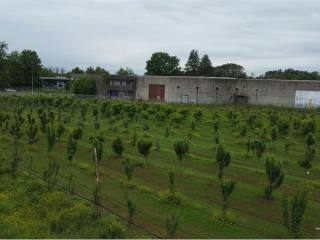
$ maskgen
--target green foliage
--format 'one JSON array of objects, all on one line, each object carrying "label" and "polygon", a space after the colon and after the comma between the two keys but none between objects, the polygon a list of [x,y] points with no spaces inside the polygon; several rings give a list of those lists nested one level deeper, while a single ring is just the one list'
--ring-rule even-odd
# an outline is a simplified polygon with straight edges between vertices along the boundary
[{"label": "green foliage", "polygon": [[116,73],[117,75],[121,75],[132,76],[136,75],[132,69],[127,67],[123,68],[122,66]]},{"label": "green foliage", "polygon": [[313,135],[316,131],[316,122],[312,119],[308,118],[310,119],[306,119],[302,121],[302,128],[304,136],[306,136],[310,133],[313,133]]},{"label": "green foliage", "polygon": [[120,222],[115,220],[116,219],[110,219],[112,220],[104,221],[103,220],[104,225],[104,229],[100,235],[99,238],[106,239],[122,239],[126,238],[126,232],[122,224],[118,223]]},{"label": "green foliage", "polygon": [[124,150],[124,146],[121,138],[119,137],[118,137],[114,139],[112,143],[112,147],[114,152],[115,153],[120,157],[121,157]]},{"label": "green foliage", "polygon": [[202,117],[202,113],[201,109],[197,109],[194,113],[193,116],[196,121],[200,121]]},{"label": "green foliage", "polygon": [[72,161],[75,154],[77,150],[77,142],[75,138],[74,140],[73,134],[69,134],[67,146],[67,157],[69,161]]},{"label": "green foliage", "polygon": [[136,211],[136,204],[134,203],[129,199],[127,201],[128,217],[128,229],[129,229],[133,222],[133,218]]},{"label": "green foliage", "polygon": [[277,127],[280,134],[285,135],[287,135],[289,133],[290,129],[290,124],[288,119],[284,118],[280,118],[277,123]]},{"label": "green foliage", "polygon": [[299,80],[319,80],[320,78],[320,76],[318,72],[310,72],[297,70],[291,69],[280,70],[282,69],[278,70],[275,70],[266,72],[265,74],[259,77],[259,78],[270,79],[280,79]]},{"label": "green foliage", "polygon": [[152,54],[151,58],[147,61],[146,66],[146,71],[147,69],[146,75],[159,75],[166,76],[179,75],[181,71],[180,68],[179,63],[179,59],[175,56],[171,56],[167,53],[161,52],[157,52]]},{"label": "green foliage", "polygon": [[200,61],[198,53],[198,51],[193,49],[190,53],[190,54],[185,67],[185,74],[191,76],[199,76],[200,72]]},{"label": "green foliage", "polygon": [[55,129],[53,125],[49,125],[46,132],[47,132],[47,140],[48,152],[52,152],[51,151],[53,148],[56,142],[56,134]]},{"label": "green foliage", "polygon": [[217,151],[216,156],[216,160],[218,164],[219,169],[218,167],[219,172],[218,177],[220,181],[222,180],[224,168],[228,166],[230,164],[231,158],[231,154],[229,152],[225,151],[222,145],[219,145]]},{"label": "green foliage", "polygon": [[267,184],[265,190],[265,194],[267,199],[269,199],[272,197],[272,193],[276,188],[280,187],[284,180],[284,174],[282,170],[282,165],[279,161],[275,161],[274,159],[270,157],[266,157],[265,162],[265,167],[267,179],[268,179]]},{"label": "green foliage", "polygon": [[179,220],[177,216],[175,215],[171,215],[166,218],[166,229],[167,235],[166,233],[166,238],[170,239],[174,238],[174,237],[179,225]]},{"label": "green foliage", "polygon": [[228,200],[234,190],[235,186],[235,182],[231,180],[222,180],[220,183],[220,188],[222,195],[222,213],[225,217],[226,213],[226,212],[228,205]]},{"label": "green foliage", "polygon": [[104,138],[101,136],[93,136],[89,138],[91,139],[90,140],[92,145],[93,153],[93,160],[98,162],[99,164],[102,158],[103,150],[103,146]]},{"label": "green foliage", "polygon": [[62,124],[58,124],[56,132],[56,136],[59,140],[63,134],[65,130],[64,126]]},{"label": "green foliage", "polygon": [[123,167],[124,165],[124,170],[127,177],[128,181],[131,181],[133,174],[134,169],[140,167],[140,168],[144,167],[144,164],[142,163],[133,163],[129,160],[131,159],[126,158],[123,162],[122,160]]},{"label": "green foliage", "polygon": [[312,133],[308,133],[308,135],[307,135],[305,140],[306,144],[308,147],[309,148],[314,145],[315,145],[316,141],[313,134]]},{"label": "green foliage", "polygon": [[32,144],[38,141],[38,139],[37,135],[38,129],[35,123],[35,119],[33,118],[31,114],[28,114],[28,122],[29,126],[26,131],[26,135],[28,136],[29,142],[31,144]]},{"label": "green foliage", "polygon": [[84,204],[82,203],[78,203],[73,206],[73,207],[63,210],[56,218],[52,220],[51,224],[51,228],[54,232],[58,233],[74,231],[76,232],[81,230],[81,229],[86,227],[92,220],[93,222],[93,216],[90,208]]},{"label": "green foliage", "polygon": [[256,155],[258,158],[259,160],[262,157],[266,149],[266,147],[265,143],[261,140],[255,140],[249,144],[251,144],[251,149],[255,151]]},{"label": "green foliage", "polygon": [[199,72],[201,76],[211,76],[213,72],[213,69],[211,61],[208,55],[206,53],[201,59],[199,68]]},{"label": "green foliage", "polygon": [[245,137],[247,134],[247,126],[245,124],[241,124],[243,125],[240,125],[240,137]]},{"label": "green foliage", "polygon": [[151,148],[152,146],[152,142],[149,140],[145,138],[143,138],[138,141],[137,146],[138,152],[144,156],[144,158],[147,158],[150,153]]},{"label": "green foliage", "polygon": [[58,177],[60,166],[54,161],[50,161],[48,167],[43,173],[43,179],[45,183],[46,181],[47,187],[47,188],[49,191],[53,189],[56,185],[58,181]]},{"label": "green foliage", "polygon": [[40,112],[39,114],[40,124],[40,128],[43,133],[46,133],[47,129],[47,126],[49,122],[49,118],[48,120],[47,115],[45,112]]},{"label": "green foliage", "polygon": [[277,140],[279,133],[278,128],[275,126],[271,128],[271,139],[273,142]]},{"label": "green foliage", "polygon": [[90,95],[94,95],[96,90],[95,81],[94,79],[88,76],[84,75],[76,78],[71,81],[71,89],[72,93],[77,94]]},{"label": "green foliage", "polygon": [[290,206],[289,203],[288,198],[286,195],[283,201],[283,223],[289,232],[291,234],[296,238],[300,238],[301,236],[301,226],[303,218],[307,205],[307,194],[306,192],[298,193],[300,192],[296,193],[292,200],[290,202]]},{"label": "green foliage", "polygon": [[309,174],[309,170],[311,169],[313,161],[314,161],[315,155],[315,149],[311,148],[307,148],[305,151],[304,158],[298,161],[298,163],[301,167],[305,169],[306,173]]},{"label": "green foliage", "polygon": [[74,129],[72,135],[73,133],[73,138],[77,140],[80,140],[82,138],[83,134],[82,128],[78,126],[79,127],[77,127]]},{"label": "green foliage", "polygon": [[176,205],[177,206],[183,204],[183,203],[185,200],[184,196],[180,193],[179,192],[175,192],[174,194],[169,190],[165,190],[158,193],[158,194],[160,202],[168,204]]},{"label": "green foliage", "polygon": [[184,156],[188,153],[189,149],[189,145],[190,143],[185,138],[184,140],[180,140],[175,142],[174,145],[174,150],[179,160],[179,170],[181,174],[181,162]]}]

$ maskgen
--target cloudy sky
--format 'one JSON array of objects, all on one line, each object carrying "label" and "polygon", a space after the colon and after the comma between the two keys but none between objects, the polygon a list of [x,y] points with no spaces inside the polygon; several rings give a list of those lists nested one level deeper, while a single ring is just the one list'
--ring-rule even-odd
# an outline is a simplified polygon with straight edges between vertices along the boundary
[{"label": "cloudy sky", "polygon": [[8,42],[10,50],[34,49],[38,52],[45,66],[54,67],[64,67],[67,71],[76,66],[84,67],[99,65],[114,73],[120,66],[127,66],[132,68],[138,73],[144,73],[145,63],[152,53],[158,51],[165,51],[180,58],[183,66],[191,49],[198,49],[201,55],[207,53],[210,57],[214,66],[228,62],[234,62],[244,66],[248,74],[254,73],[258,74],[267,70],[291,67],[304,70],[314,70],[319,71],[320,55],[320,0],[314,0],[132,0],[0,0],[0,40]]}]

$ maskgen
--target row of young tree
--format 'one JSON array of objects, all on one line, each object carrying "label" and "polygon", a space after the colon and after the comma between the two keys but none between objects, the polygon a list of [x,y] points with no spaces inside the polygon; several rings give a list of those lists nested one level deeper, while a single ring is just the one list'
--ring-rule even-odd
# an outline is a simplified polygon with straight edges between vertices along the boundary
[{"label": "row of young tree", "polygon": [[[288,136],[292,130],[305,136],[306,154],[298,163],[308,174],[315,156],[315,144],[316,122],[313,114],[306,114],[301,121],[296,117],[292,119],[292,123],[275,112],[269,112],[267,116],[268,127],[262,127],[267,124],[261,122],[262,116],[256,113],[239,113],[237,110],[226,112],[232,128],[239,129],[239,135],[245,144],[248,156],[251,151],[256,155],[257,159],[261,159],[266,151],[266,142],[271,141],[271,145],[278,140],[280,136]],[[92,113],[94,128],[98,131],[100,127],[100,118],[104,116],[110,118],[111,126],[116,120],[109,117],[114,116],[119,116],[124,128],[128,128],[131,122],[136,121],[139,116],[148,119],[152,116],[159,120],[169,118],[170,126],[165,129],[164,135],[167,139],[171,134],[171,128],[178,128],[191,112],[185,109],[176,110],[167,106],[162,106],[142,104],[140,110],[130,103],[123,105],[119,103],[110,104],[105,102],[98,108],[93,106]],[[52,111],[45,112],[42,108],[38,108],[38,120],[36,121],[32,112],[27,115],[27,127],[26,134],[31,145],[38,140],[37,128],[41,130],[46,137],[49,154],[64,132],[65,127],[61,122],[61,111],[67,103],[57,98],[51,105],[58,109],[57,118]],[[212,119],[213,141],[216,145],[216,160],[218,173],[217,178],[222,200],[222,213],[219,217],[219,221],[229,221],[227,214],[229,199],[236,187],[236,182],[225,177],[224,171],[231,163],[232,157],[223,144],[219,133],[221,122],[219,114],[214,113]],[[200,108],[192,113],[193,120],[190,127],[190,132],[181,140],[176,141],[173,145],[173,149],[177,156],[176,168],[169,172],[169,189],[159,193],[160,200],[169,204],[179,205],[183,203],[184,197],[176,190],[175,177],[183,174],[182,165],[183,160],[190,150],[190,146],[192,142],[193,133],[201,123],[203,114]],[[301,224],[306,206],[306,192],[296,194],[290,204],[286,196],[283,201],[283,214],[284,224],[290,232],[296,237],[300,236]],[[134,169],[142,168],[146,165],[153,143],[148,135],[149,125],[142,125],[144,134],[140,138],[133,133],[131,143],[144,158],[144,162],[135,162],[125,157],[122,163],[128,182],[132,181]],[[15,174],[20,160],[18,153],[18,142],[22,135],[21,127],[25,122],[22,109],[17,109],[12,119],[6,115],[1,114],[1,128],[9,131],[14,140],[14,157],[11,163],[12,173]],[[264,191],[266,199],[270,200],[274,191],[284,183],[285,176],[282,163],[267,155],[265,159],[266,185]],[[104,138],[102,135],[96,134],[90,138],[93,161],[95,165],[96,185],[94,193],[94,200],[96,204],[96,214],[99,215],[101,200],[100,175],[100,164],[102,159]],[[78,104],[76,108],[80,114],[79,126],[72,131],[68,133],[68,140],[66,148],[66,157],[71,163],[77,150],[77,143],[83,136],[82,129],[90,108],[87,104]],[[43,174],[49,190],[53,188],[58,180],[59,164],[51,160]],[[112,149],[121,159],[126,147],[120,137],[116,137],[112,142]],[[172,215],[167,220],[168,234],[174,234],[178,225],[178,216]],[[134,203],[129,198],[127,202],[128,212],[128,217],[132,222],[136,207]],[[284,146],[284,151],[288,151],[291,144],[289,139]],[[249,130],[257,132],[255,139],[249,135]],[[159,143],[155,142],[156,150],[160,149]],[[70,175],[70,187],[74,176]],[[123,117],[125,112],[131,120]],[[59,124],[55,125],[55,119],[59,120]],[[241,114],[246,114],[243,121]],[[39,100],[46,102],[46,99]]]}]

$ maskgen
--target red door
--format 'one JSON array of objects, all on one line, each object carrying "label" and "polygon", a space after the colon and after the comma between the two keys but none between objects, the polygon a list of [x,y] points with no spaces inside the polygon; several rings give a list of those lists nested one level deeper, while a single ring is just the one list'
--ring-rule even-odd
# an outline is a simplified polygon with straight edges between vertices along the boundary
[{"label": "red door", "polygon": [[165,95],[165,85],[160,85],[150,84],[149,87],[149,100],[158,101],[164,101]]}]

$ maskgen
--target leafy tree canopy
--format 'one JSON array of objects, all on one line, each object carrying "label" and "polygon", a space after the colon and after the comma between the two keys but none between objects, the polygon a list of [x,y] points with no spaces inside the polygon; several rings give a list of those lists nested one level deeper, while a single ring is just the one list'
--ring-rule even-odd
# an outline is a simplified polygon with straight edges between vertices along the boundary
[{"label": "leafy tree canopy", "polygon": [[265,73],[265,74],[258,77],[258,78],[265,79],[279,79],[298,80],[320,80],[320,76],[319,72],[314,71],[314,72],[303,71],[291,69],[287,69],[283,70],[280,69],[280,70],[269,71]]},{"label": "leafy tree canopy", "polygon": [[200,74],[200,61],[198,53],[198,50],[192,50],[190,53],[188,60],[185,67],[185,71],[186,75],[192,76],[196,76]]},{"label": "leafy tree canopy", "polygon": [[179,59],[175,56],[171,56],[167,53],[163,52],[157,52],[152,54],[151,58],[147,61],[146,65],[147,75],[155,75],[168,76],[179,75],[181,74],[181,70],[179,64]]},{"label": "leafy tree canopy", "polygon": [[115,73],[118,75],[132,75],[132,76],[136,75],[132,69],[127,67],[124,68],[122,67]]}]

